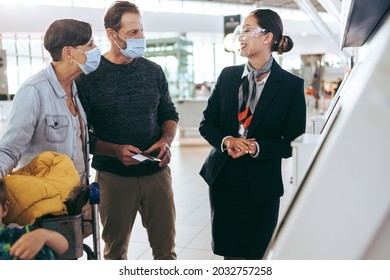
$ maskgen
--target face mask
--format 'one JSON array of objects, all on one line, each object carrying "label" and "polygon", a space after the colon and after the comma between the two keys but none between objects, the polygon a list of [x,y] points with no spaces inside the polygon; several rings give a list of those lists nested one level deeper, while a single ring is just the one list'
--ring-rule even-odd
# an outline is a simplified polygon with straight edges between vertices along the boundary
[{"label": "face mask", "polygon": [[117,45],[120,49],[120,51],[125,57],[130,58],[138,58],[142,56],[144,54],[146,46],[146,42],[145,38],[134,38],[126,39],[126,40],[122,37],[116,32],[115,32],[120,38],[126,41],[126,49],[121,49],[119,45],[116,43]]},{"label": "face mask", "polygon": [[86,55],[87,59],[86,63],[82,64],[81,64],[74,60],[73,61],[78,64],[81,69],[86,75],[89,74],[97,69],[100,63],[101,57],[101,53],[99,48],[97,47],[94,48],[86,52],[76,49],[77,50],[84,53]]}]

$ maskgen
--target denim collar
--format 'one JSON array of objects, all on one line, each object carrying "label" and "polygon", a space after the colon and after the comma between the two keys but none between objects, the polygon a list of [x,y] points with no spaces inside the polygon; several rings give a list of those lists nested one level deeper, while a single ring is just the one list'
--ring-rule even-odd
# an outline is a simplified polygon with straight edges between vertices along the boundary
[{"label": "denim collar", "polygon": [[[62,98],[66,97],[66,94],[59,81],[55,73],[52,63],[50,63],[50,64],[45,70],[45,74],[49,82],[53,89],[53,90],[58,97]],[[77,94],[77,90],[75,82],[73,80],[72,85],[72,97],[75,97]]]}]

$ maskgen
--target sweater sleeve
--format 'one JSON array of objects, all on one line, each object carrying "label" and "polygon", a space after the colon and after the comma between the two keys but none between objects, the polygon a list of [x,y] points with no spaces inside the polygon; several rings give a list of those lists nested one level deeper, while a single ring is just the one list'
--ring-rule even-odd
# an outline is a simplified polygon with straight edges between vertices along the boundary
[{"label": "sweater sleeve", "polygon": [[79,95],[78,96],[82,105],[87,118],[88,125],[89,131],[89,137],[90,153],[93,154],[95,153],[95,148],[98,138],[94,132],[93,131],[93,127],[90,125],[91,121],[90,119],[91,115],[91,107],[89,99],[89,92],[86,81],[82,82],[83,76],[81,76],[76,82]]},{"label": "sweater sleeve", "polygon": [[179,121],[179,117],[175,106],[171,98],[170,94],[167,80],[165,75],[163,71],[160,66],[160,80],[159,84],[160,84],[159,88],[160,92],[160,100],[158,108],[158,120],[160,127],[165,122],[169,120],[174,120],[172,121],[178,122]]}]

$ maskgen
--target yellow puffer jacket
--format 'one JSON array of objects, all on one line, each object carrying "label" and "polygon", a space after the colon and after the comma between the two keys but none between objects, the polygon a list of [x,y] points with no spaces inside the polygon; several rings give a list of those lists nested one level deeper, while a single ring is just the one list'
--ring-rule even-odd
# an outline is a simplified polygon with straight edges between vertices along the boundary
[{"label": "yellow puffer jacket", "polygon": [[4,178],[8,192],[8,198],[10,201],[9,211],[4,220],[4,224],[16,223],[22,226],[35,223],[36,219],[44,215],[49,214],[58,215],[67,214],[67,210],[64,202],[74,188],[80,185],[80,178],[71,159],[66,155],[54,152],[43,152],[32,159],[28,165],[13,172],[8,176]]}]

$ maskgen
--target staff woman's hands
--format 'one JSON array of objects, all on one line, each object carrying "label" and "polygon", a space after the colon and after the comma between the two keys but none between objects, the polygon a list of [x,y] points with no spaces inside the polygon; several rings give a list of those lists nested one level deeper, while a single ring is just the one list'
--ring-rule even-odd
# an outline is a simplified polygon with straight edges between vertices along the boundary
[{"label": "staff woman's hands", "polygon": [[227,150],[227,153],[233,158],[238,158],[247,154],[251,154],[252,155],[256,154],[257,147],[255,143],[256,138],[252,138],[248,139],[242,138],[229,137],[225,139],[223,143]]}]

